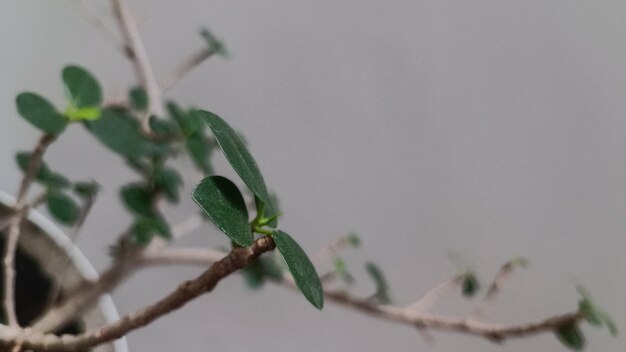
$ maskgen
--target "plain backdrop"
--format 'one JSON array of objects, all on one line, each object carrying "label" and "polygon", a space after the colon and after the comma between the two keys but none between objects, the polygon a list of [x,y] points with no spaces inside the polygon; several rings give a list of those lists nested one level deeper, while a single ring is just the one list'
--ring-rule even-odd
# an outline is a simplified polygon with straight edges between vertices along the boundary
[{"label": "plain backdrop", "polygon": [[[505,323],[526,322],[577,308],[576,284],[587,286],[597,303],[610,312],[620,326],[626,327],[626,57],[626,5],[623,1],[527,0],[296,1],[140,0],[131,2],[155,68],[162,75],[204,44],[197,31],[205,25],[225,41],[232,59],[211,58],[166,95],[186,106],[198,106],[218,113],[244,134],[270,188],[278,194],[285,214],[280,223],[310,254],[348,232],[358,232],[364,241],[361,249],[344,255],[358,282],[355,293],[368,296],[374,289],[362,267],[370,259],[385,269],[397,304],[408,304],[438,282],[455,274],[458,262],[472,266],[483,281],[489,280],[504,261],[519,254],[530,260],[530,267],[515,274],[487,320]],[[480,338],[436,332],[433,344],[426,344],[412,328],[377,320],[328,303],[320,314],[299,295],[271,285],[258,292],[248,291],[239,275],[222,282],[215,291],[156,323],[128,336],[131,351],[529,351],[565,351],[551,334],[494,345]],[[14,98],[19,91],[35,90],[63,107],[60,69],[71,62],[85,67],[98,76],[109,95],[124,94],[133,83],[134,74],[125,58],[117,52],[107,34],[101,32],[68,0],[2,0],[0,26],[0,189],[15,193],[20,175],[14,164],[14,152],[32,148],[39,134],[15,112]],[[77,244],[101,271],[109,263],[108,247],[132,219],[120,206],[118,187],[136,178],[123,162],[75,125],[51,149],[46,162],[77,180],[95,178],[104,188]],[[139,272],[113,295],[120,312],[129,312],[164,295],[182,280],[196,275],[201,269],[179,267]],[[584,326],[589,351],[619,351],[626,345],[623,337],[610,338],[607,332]],[[184,241],[188,246],[226,245],[224,238],[208,223]],[[471,310],[472,303],[453,296],[434,310],[461,316]],[[88,1],[93,13],[114,29],[108,1]],[[179,208],[168,212],[174,224],[197,210],[187,195]],[[186,159],[177,161],[186,171],[186,195],[201,178]],[[233,176],[222,155],[215,158],[219,173]]]}]

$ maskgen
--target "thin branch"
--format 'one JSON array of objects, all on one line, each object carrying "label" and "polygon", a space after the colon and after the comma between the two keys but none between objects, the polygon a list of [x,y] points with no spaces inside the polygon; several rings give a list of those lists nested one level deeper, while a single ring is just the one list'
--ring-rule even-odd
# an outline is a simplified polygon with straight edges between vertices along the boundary
[{"label": "thin branch", "polygon": [[126,0],[112,0],[115,17],[123,37],[125,44],[125,51],[127,56],[133,64],[136,75],[140,84],[145,90],[148,97],[149,103],[148,111],[143,118],[142,125],[145,132],[149,132],[149,118],[151,114],[162,115],[163,111],[161,104],[161,91],[146,50],[140,35],[138,31],[137,26]]},{"label": "thin branch", "polygon": [[[521,337],[546,332],[550,332],[559,327],[567,325],[582,319],[579,313],[575,312],[554,316],[540,321],[516,325],[502,325],[485,323],[470,319],[460,319],[420,312],[413,307],[397,307],[386,305],[379,305],[368,299],[353,298],[344,291],[325,288],[324,292],[325,298],[345,307],[354,309],[380,319],[392,321],[413,326],[422,330],[427,329],[465,333],[482,337],[498,342],[508,338]],[[206,255],[202,257],[202,251],[193,249],[169,249],[165,248],[159,252],[144,256],[143,265],[160,264],[178,264],[207,266],[225,254],[215,250],[205,251]],[[297,290],[295,283],[290,276],[284,275],[282,279],[273,282],[292,289]]]},{"label": "thin branch", "polygon": [[425,312],[429,310],[441,300],[441,299],[450,294],[450,292],[458,288],[462,284],[464,276],[462,275],[457,275],[450,279],[439,284],[432,289],[415,302],[407,307],[407,309],[419,312]]},{"label": "thin branch", "polygon": [[214,49],[208,48],[204,48],[199,50],[193,54],[183,61],[177,66],[168,74],[162,79],[160,81],[163,91],[167,91],[173,87],[177,83],[185,77],[188,73],[208,59],[212,56],[218,52]]},{"label": "thin branch", "polygon": [[9,227],[3,259],[4,281],[4,291],[3,308],[9,325],[14,326],[19,326],[15,309],[15,254],[18,244],[21,224],[28,207],[26,203],[26,199],[29,188],[41,167],[43,156],[48,147],[57,137],[51,134],[44,134],[37,143],[30,157],[19,188],[13,209],[14,213],[9,221]]},{"label": "thin branch", "polygon": [[123,317],[116,322],[81,334],[56,336],[51,334],[44,334],[4,325],[0,325],[0,344],[11,345],[16,341],[20,342],[23,348],[35,351],[43,351],[47,352],[58,351],[66,352],[79,350],[98,345],[122,337],[134,330],[149,324],[159,318],[181,307],[195,298],[214,289],[219,281],[250,263],[263,253],[272,250],[275,246],[273,240],[267,236],[257,240],[250,248],[235,248],[227,256],[215,263],[207,270],[196,278],[183,283],[175,290],[159,301],[140,310]]},{"label": "thin branch", "polygon": [[509,261],[500,268],[491,284],[490,285],[485,295],[477,305],[473,312],[470,314],[470,318],[478,318],[484,316],[486,309],[493,304],[502,290],[503,286],[506,281],[511,275],[516,265],[514,261]]}]

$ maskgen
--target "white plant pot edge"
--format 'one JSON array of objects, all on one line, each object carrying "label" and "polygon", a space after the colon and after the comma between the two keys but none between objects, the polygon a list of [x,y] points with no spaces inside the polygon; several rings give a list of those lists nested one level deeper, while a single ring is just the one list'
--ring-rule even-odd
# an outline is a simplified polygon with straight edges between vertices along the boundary
[{"label": "white plant pot edge", "polygon": [[[89,280],[97,280],[99,276],[96,270],[80,250],[70,240],[59,227],[42,214],[35,210],[31,210],[28,215],[27,219],[45,231],[56,244],[67,252],[72,263],[85,278]],[[100,299],[98,305],[106,319],[110,323],[119,320],[119,315],[110,295],[105,293]],[[128,347],[125,337],[113,341],[116,352],[128,352]],[[16,198],[0,190],[0,202],[6,204],[13,204]]]}]

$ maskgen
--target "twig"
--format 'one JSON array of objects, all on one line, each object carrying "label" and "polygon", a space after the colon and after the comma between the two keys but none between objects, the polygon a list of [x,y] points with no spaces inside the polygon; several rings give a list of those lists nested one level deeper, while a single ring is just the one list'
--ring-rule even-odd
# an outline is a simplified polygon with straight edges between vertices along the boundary
[{"label": "twig", "polygon": [[501,292],[504,284],[509,277],[512,273],[515,266],[515,261],[509,261],[500,268],[491,284],[490,285],[485,295],[477,305],[473,312],[469,315],[471,319],[475,319],[481,317],[485,314],[485,310],[494,303],[497,297]]},{"label": "twig", "polygon": [[42,158],[48,146],[56,139],[55,135],[49,134],[44,134],[38,142],[30,156],[28,164],[21,182],[13,209],[14,213],[9,221],[9,227],[5,250],[3,257],[4,281],[4,293],[3,306],[9,326],[19,326],[15,309],[15,254],[19,240],[21,223],[24,216],[27,211],[26,199],[28,191],[34,179],[42,164]]},{"label": "twig", "polygon": [[181,63],[162,79],[160,80],[163,91],[167,91],[173,87],[177,83],[187,75],[188,73],[215,54],[218,52],[214,49],[208,48],[204,48],[199,50],[189,57],[183,61]]},{"label": "twig", "polygon": [[451,291],[457,288],[462,284],[463,280],[463,275],[457,275],[450,279],[439,284],[432,289],[415,302],[407,307],[406,309],[415,311],[420,312],[425,312],[431,309],[437,303],[443,298],[448,295]]},{"label": "twig", "polygon": [[149,119],[151,114],[162,115],[163,111],[161,104],[161,92],[146,50],[137,28],[137,25],[133,17],[126,0],[112,0],[115,17],[123,37],[125,44],[125,53],[132,63],[140,85],[145,89],[149,102],[148,112],[143,117],[142,122],[142,126],[145,132],[150,132]]},{"label": "twig", "polygon": [[125,54],[125,50],[124,45],[121,44],[118,39],[98,16],[95,15],[87,5],[84,0],[74,0],[72,2],[75,7],[83,16],[90,23],[103,34],[103,35],[120,53]]},{"label": "twig", "polygon": [[275,246],[273,241],[268,236],[257,240],[250,248],[235,248],[227,256],[215,263],[207,270],[195,279],[183,283],[175,290],[159,301],[140,310],[125,316],[114,323],[106,325],[100,328],[76,335],[66,335],[58,336],[27,331],[20,328],[0,325],[0,344],[11,345],[18,339],[24,348],[36,351],[43,351],[47,352],[58,351],[68,352],[83,349],[114,340],[150,323],[162,316],[178,309],[195,298],[214,289],[219,281],[237,270],[242,268],[254,260],[263,253],[272,250]]}]

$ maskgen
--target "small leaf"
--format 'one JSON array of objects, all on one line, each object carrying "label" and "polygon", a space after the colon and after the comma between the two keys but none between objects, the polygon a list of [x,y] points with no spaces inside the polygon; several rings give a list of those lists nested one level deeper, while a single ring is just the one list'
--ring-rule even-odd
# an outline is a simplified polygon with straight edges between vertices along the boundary
[{"label": "small leaf", "polygon": [[156,134],[165,137],[176,138],[179,134],[179,129],[177,125],[173,121],[159,118],[153,115],[150,118],[149,122],[151,130]]},{"label": "small leaf", "polygon": [[100,188],[100,187],[95,181],[92,181],[88,182],[76,182],[74,185],[74,190],[78,196],[85,198],[91,198],[95,197]]},{"label": "small leaf", "polygon": [[575,322],[571,324],[565,325],[560,327],[555,330],[555,334],[562,344],[571,349],[577,351],[582,351],[585,345],[585,339],[583,334],[579,327]]},{"label": "small leaf", "polygon": [[253,289],[257,289],[261,288],[264,284],[265,280],[265,274],[262,266],[260,261],[256,260],[248,265],[242,269],[242,271],[245,281],[249,288]]},{"label": "small leaf", "polygon": [[464,275],[463,279],[462,288],[462,294],[466,297],[473,297],[478,291],[480,287],[480,284],[475,274],[471,271],[467,271]]},{"label": "small leaf", "polygon": [[216,38],[207,28],[203,28],[200,33],[207,43],[209,47],[209,50],[221,56],[226,59],[230,56],[223,43]]},{"label": "small leaf", "polygon": [[345,262],[341,257],[336,257],[333,262],[334,262],[335,272],[339,278],[341,278],[346,284],[350,285],[354,283],[355,281],[354,277],[348,272],[346,263]]},{"label": "small leaf", "polygon": [[66,109],[65,114],[71,121],[92,120],[98,119],[101,115],[101,110],[99,107],[95,107],[75,108],[72,104]]},{"label": "small leaf", "polygon": [[[62,175],[51,171],[45,162],[42,161],[40,166],[35,175],[35,179],[39,182],[44,184],[49,187],[54,188],[66,188],[71,185],[70,181]],[[21,171],[25,172],[28,166],[30,161],[31,153],[27,152],[18,152],[16,155],[16,161]]]},{"label": "small leaf", "polygon": [[392,300],[391,299],[389,293],[389,288],[385,277],[382,271],[377,265],[371,262],[366,262],[366,269],[368,273],[375,283],[376,287],[376,291],[375,296],[382,304],[390,304]]},{"label": "small leaf", "polygon": [[147,93],[142,87],[138,86],[131,89],[129,93],[129,97],[131,104],[133,108],[139,111],[146,111],[148,107],[149,103],[149,99]]},{"label": "small leaf", "polygon": [[62,72],[62,77],[64,84],[67,97],[71,104],[78,109],[94,107],[100,106],[102,99],[102,94],[100,85],[93,75],[81,67],[72,65],[64,68]]},{"label": "small leaf", "polygon": [[358,234],[354,233],[351,233],[346,239],[348,244],[353,247],[356,248],[358,248],[361,244],[361,240]]},{"label": "small leaf", "polygon": [[151,217],[154,213],[152,204],[153,196],[152,191],[142,184],[131,184],[123,187],[121,190],[121,195],[124,202],[128,209],[132,211],[137,215],[148,217]]},{"label": "small leaf", "polygon": [[266,186],[260,171],[255,161],[238,135],[225,121],[215,114],[205,111],[199,110],[194,113],[202,117],[208,124],[214,135],[226,158],[240,177],[259,199],[265,204],[269,204],[270,202]]},{"label": "small leaf", "polygon": [[604,311],[601,310],[597,312],[600,318],[608,328],[610,334],[614,337],[618,335],[618,330],[617,326],[609,314]]},{"label": "small leaf", "polygon": [[157,171],[155,175],[155,183],[157,187],[163,191],[167,199],[172,202],[179,202],[179,189],[182,185],[183,181],[180,175],[176,170],[169,168],[164,168]]},{"label": "small leaf", "polygon": [[313,265],[303,249],[286,233],[277,229],[272,236],[278,250],[282,256],[297,286],[312,305],[321,310],[323,306],[324,299],[322,285]]},{"label": "small leaf", "polygon": [[177,122],[181,130],[185,136],[195,135],[196,134],[203,134],[205,129],[205,125],[201,119],[201,118],[182,109],[174,102],[168,102],[166,105],[169,115]]},{"label": "small leaf", "polygon": [[236,185],[226,178],[221,176],[209,176],[202,180],[193,191],[192,197],[218,228],[224,232],[230,239],[238,245],[247,247],[253,244],[253,236],[248,220],[248,214],[244,199]]},{"label": "small leaf", "polygon": [[57,112],[54,106],[44,98],[34,93],[20,93],[16,99],[16,104],[18,112],[25,119],[36,127],[45,132],[56,135],[60,134],[65,128],[67,123],[63,115]]},{"label": "small leaf", "polygon": [[153,144],[145,140],[140,130],[140,126],[136,119],[123,113],[122,111],[111,109],[104,109],[100,118],[93,121],[86,121],[86,126],[91,133],[103,144],[115,152],[127,158],[137,158],[154,152],[155,148]]},{"label": "small leaf", "polygon": [[52,191],[48,193],[47,204],[47,208],[51,215],[55,217],[59,221],[67,225],[71,225],[75,223],[78,218],[80,212],[79,208],[73,200],[69,197],[63,193],[58,191]]}]

